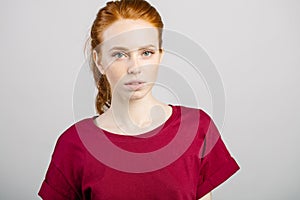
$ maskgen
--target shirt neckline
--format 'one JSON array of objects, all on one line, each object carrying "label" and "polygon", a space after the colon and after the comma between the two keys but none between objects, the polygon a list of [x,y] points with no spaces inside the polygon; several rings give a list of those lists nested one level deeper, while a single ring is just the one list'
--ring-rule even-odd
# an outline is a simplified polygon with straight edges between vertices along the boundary
[{"label": "shirt neckline", "polygon": [[124,135],[116,133],[111,132],[103,129],[96,125],[95,121],[94,121],[97,116],[99,115],[91,117],[90,120],[92,124],[92,128],[103,133],[110,139],[119,141],[138,140],[138,141],[143,140],[147,140],[152,139],[158,137],[170,126],[172,122],[174,122],[176,118],[177,118],[179,113],[178,112],[179,107],[177,105],[167,104],[172,107],[172,112],[168,119],[162,124],[155,128],[149,131],[136,135]]}]

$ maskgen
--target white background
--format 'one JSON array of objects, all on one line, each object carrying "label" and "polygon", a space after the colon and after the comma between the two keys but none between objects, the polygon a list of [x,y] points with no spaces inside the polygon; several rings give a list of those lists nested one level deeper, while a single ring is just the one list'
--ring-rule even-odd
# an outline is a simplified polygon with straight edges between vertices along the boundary
[{"label": "white background", "polygon": [[[299,186],[300,180],[299,132],[300,106],[299,74],[300,60],[300,2],[295,0],[247,0],[173,1],[168,0],[151,1],[161,14],[166,28],[180,32],[195,41],[204,48],[216,66],[222,78],[226,95],[226,114],[222,134],[224,141],[241,167],[240,171],[219,187],[213,191],[213,200],[233,199],[238,200],[251,200],[256,199],[269,200],[295,200],[300,198]],[[83,52],[84,44],[98,9],[104,5],[105,1],[72,1],[2,0],[0,4],[0,23],[1,27],[0,48],[0,74],[1,96],[0,113],[1,127],[0,152],[1,158],[0,185],[0,199],[39,199],[37,193],[48,166],[55,142],[59,135],[74,122],[72,103],[74,81],[85,59]]]}]

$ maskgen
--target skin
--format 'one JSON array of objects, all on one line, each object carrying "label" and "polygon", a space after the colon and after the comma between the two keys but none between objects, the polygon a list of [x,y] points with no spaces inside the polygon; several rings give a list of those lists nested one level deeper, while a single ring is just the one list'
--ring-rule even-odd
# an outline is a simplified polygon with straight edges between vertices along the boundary
[{"label": "skin", "polygon": [[[143,133],[152,130],[165,122],[172,115],[172,108],[166,104],[156,99],[152,94],[152,89],[155,83],[160,63],[163,57],[164,51],[159,52],[159,44],[158,31],[156,27],[144,20],[139,20],[123,19],[115,22],[104,31],[102,36],[104,42],[100,45],[101,56],[95,51],[93,51],[93,58],[100,72],[106,76],[111,86],[112,92],[112,99],[111,106],[107,111],[96,118],[95,123],[101,128],[113,133],[127,135],[134,135]],[[134,79],[145,81],[144,87],[134,90],[130,89],[123,84]],[[211,200],[211,192],[205,196],[200,200]],[[122,47],[122,49],[119,48],[111,49],[115,47]]]},{"label": "skin", "polygon": [[[112,92],[112,98],[111,107],[104,113],[96,118],[97,125],[106,130],[119,134],[134,135],[149,131],[162,124],[171,116],[172,108],[166,104],[156,99],[152,94],[152,89],[157,78],[158,68],[163,56],[163,52],[159,51],[158,29],[144,20],[131,20],[119,20],[108,27],[103,33],[103,42],[101,46],[101,58],[94,50],[93,55],[95,63],[102,74],[105,74],[111,86]],[[135,79],[145,81],[144,87],[137,90],[131,90],[125,87],[125,83]],[[121,47],[125,49],[112,49],[113,47]]]},{"label": "skin", "polygon": [[212,193],[211,192],[207,194],[198,200],[212,200]]}]

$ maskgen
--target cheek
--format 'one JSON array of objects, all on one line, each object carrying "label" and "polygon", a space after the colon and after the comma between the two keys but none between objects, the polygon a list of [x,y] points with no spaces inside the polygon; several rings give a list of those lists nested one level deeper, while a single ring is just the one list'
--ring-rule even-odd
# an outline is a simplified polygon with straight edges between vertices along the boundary
[{"label": "cheek", "polygon": [[126,74],[126,70],[124,66],[123,67],[118,65],[111,65],[107,70],[107,74],[106,72],[108,79],[109,79],[111,84],[115,84],[116,83]]},{"label": "cheek", "polygon": [[158,71],[160,62],[159,61],[159,57],[154,57],[153,59],[147,60],[143,63],[144,65],[143,70],[146,76],[152,77],[156,78]]},{"label": "cheek", "polygon": [[143,74],[144,72],[145,78],[146,76],[148,80],[155,80],[157,77],[159,65],[157,64],[153,64],[151,65],[146,66],[148,67],[144,67]]}]

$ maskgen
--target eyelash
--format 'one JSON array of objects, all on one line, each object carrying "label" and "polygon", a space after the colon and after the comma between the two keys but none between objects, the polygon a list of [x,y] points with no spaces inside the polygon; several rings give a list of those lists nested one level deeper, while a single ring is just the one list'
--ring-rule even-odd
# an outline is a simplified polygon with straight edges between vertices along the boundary
[{"label": "eyelash", "polygon": [[155,52],[151,50],[147,50],[143,51],[143,54],[147,52],[150,52],[152,56],[154,53],[155,55]]},{"label": "eyelash", "polygon": [[[123,52],[116,52],[112,54],[112,57],[115,57],[119,54],[123,55],[123,56],[127,54]],[[155,51],[151,50],[145,50],[145,52],[144,50],[142,54],[145,54],[147,52],[151,53],[151,55],[155,54]],[[148,57],[150,56],[145,56]]]},{"label": "eyelash", "polygon": [[125,55],[125,53],[121,52],[116,52],[112,54],[112,57],[116,57],[118,54]]}]

